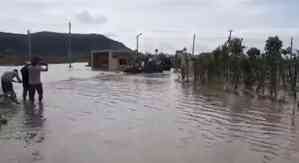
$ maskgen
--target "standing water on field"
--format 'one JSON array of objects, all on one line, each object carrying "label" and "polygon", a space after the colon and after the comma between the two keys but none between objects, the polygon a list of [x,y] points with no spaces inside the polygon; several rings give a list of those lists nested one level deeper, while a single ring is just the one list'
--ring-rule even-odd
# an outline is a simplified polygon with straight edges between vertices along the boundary
[{"label": "standing water on field", "polygon": [[[26,103],[19,105],[0,103],[0,112],[9,122],[5,125],[0,126],[0,162],[7,163],[21,162],[26,163],[36,162],[45,163],[83,163],[200,163],[282,163],[299,163],[299,116],[292,115],[292,105],[275,103],[265,100],[231,94],[212,88],[197,88],[192,85],[179,83],[176,74],[169,72],[160,74],[144,75],[126,75],[119,73],[100,72],[92,71],[83,64],[74,64],[74,69],[68,69],[66,65],[49,65],[49,72],[43,73],[42,77],[44,82],[45,98],[43,104],[37,104],[34,108]],[[20,100],[21,98],[22,88],[20,84],[15,84],[15,88]],[[0,67],[0,74],[13,68],[14,67]]]}]

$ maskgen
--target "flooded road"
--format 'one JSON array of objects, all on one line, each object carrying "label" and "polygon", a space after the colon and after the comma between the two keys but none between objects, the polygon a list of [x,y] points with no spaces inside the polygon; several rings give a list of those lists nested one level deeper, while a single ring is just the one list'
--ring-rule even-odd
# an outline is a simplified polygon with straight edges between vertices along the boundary
[{"label": "flooded road", "polygon": [[[82,64],[76,64],[74,70],[67,70],[65,65],[49,65],[50,72],[43,74],[45,94],[45,101],[34,108],[25,103],[18,105],[0,103],[0,111],[8,120],[8,124],[0,126],[0,163],[29,163],[33,162],[42,163],[129,163],[219,163],[282,163],[299,163],[299,116],[293,116],[291,105],[283,104],[274,104],[268,101],[245,97],[241,97],[211,88],[196,88],[192,85],[176,82],[177,76],[172,73],[168,73],[148,75],[126,75],[103,72],[93,72]],[[16,88],[19,97],[21,94],[21,88],[19,84]],[[11,68],[7,67],[0,67],[0,73]]]}]

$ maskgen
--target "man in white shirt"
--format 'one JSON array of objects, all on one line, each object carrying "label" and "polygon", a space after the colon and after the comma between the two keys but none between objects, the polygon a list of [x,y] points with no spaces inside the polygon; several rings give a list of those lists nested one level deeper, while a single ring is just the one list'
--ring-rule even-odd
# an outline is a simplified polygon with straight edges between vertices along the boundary
[{"label": "man in white shirt", "polygon": [[[14,71],[10,71],[4,72],[4,73],[1,78],[2,91],[3,91],[5,97],[10,97],[12,101],[17,102],[15,103],[20,103],[17,100],[15,90],[14,92],[13,86],[13,82],[18,82],[20,83],[22,82],[18,74],[18,70],[16,69],[12,70]],[[14,80],[15,77],[18,80],[16,81]]]},{"label": "man in white shirt", "polygon": [[39,102],[41,102],[43,98],[43,89],[41,79],[41,72],[45,72],[48,71],[48,64],[42,63],[40,58],[33,58],[31,62],[31,67],[30,65],[28,69],[29,75],[29,88],[30,86],[29,93],[29,97],[31,102],[34,103],[34,101],[35,93],[37,92],[39,96]]}]

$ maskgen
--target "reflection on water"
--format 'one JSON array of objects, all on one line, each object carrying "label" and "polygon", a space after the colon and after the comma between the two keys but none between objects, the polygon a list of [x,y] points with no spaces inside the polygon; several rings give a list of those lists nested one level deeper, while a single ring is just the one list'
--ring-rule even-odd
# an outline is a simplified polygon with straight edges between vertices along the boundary
[{"label": "reflection on water", "polygon": [[[110,74],[99,72],[90,72],[84,67],[73,70],[71,74],[63,70],[61,65],[56,67],[52,66],[52,76],[57,68],[62,77],[47,80],[45,85],[46,97],[44,104],[37,105],[34,107],[25,103],[20,106],[1,106],[0,112],[4,114],[9,119],[9,124],[0,128],[0,162],[4,161],[19,160],[46,162],[158,162],[228,162],[275,162],[298,162],[299,144],[299,136],[298,131],[299,116],[292,116],[292,105],[275,103],[265,100],[259,100],[255,98],[230,94],[211,88],[199,88],[192,85],[175,82],[176,75],[172,73],[145,75],[132,75]],[[17,150],[17,157],[10,157],[2,153],[10,153]],[[30,148],[29,154],[21,150]]]}]

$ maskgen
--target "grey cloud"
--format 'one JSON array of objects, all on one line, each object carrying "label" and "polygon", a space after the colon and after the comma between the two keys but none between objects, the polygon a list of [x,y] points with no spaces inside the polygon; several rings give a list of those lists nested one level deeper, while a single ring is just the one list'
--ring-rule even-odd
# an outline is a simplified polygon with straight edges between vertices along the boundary
[{"label": "grey cloud", "polygon": [[248,5],[263,5],[272,6],[281,5],[286,6],[284,5],[288,6],[292,5],[299,4],[299,1],[297,0],[282,0],[284,1],[280,0],[248,0],[241,2]]},{"label": "grey cloud", "polygon": [[184,7],[205,6],[205,7],[210,6],[214,3],[213,2],[208,0],[165,0],[167,1],[162,1],[158,4],[162,6],[175,7],[180,7],[180,8]]},{"label": "grey cloud", "polygon": [[181,28],[159,28],[157,29],[153,29],[152,32],[155,33],[178,33],[185,32],[187,31]]},{"label": "grey cloud", "polygon": [[[2,2],[0,8],[3,14],[0,15],[0,31],[15,32],[25,32],[28,27],[33,31],[50,30],[61,32],[67,31],[67,22],[71,19],[74,23],[74,30],[79,33],[94,32],[99,33],[103,33],[108,36],[123,42],[131,48],[135,48],[135,37],[138,32],[144,33],[141,39],[141,50],[151,51],[156,48],[167,51],[173,51],[181,48],[185,46],[189,49],[192,44],[192,37],[193,33],[197,33],[197,39],[199,50],[209,50],[213,49],[223,42],[226,38],[228,29],[232,29],[236,32],[232,34],[237,37],[244,37],[249,46],[254,46],[263,47],[265,39],[270,35],[279,35],[284,40],[289,41],[289,37],[294,35],[295,39],[299,38],[298,8],[299,0],[153,0],[149,1],[131,0],[88,1],[84,0],[10,0]],[[104,15],[98,14],[99,8]],[[96,25],[102,24],[100,28]]]},{"label": "grey cloud", "polygon": [[85,11],[83,11],[79,13],[76,15],[76,19],[80,22],[86,24],[104,24],[109,20],[103,15],[91,15],[90,12],[89,13],[86,9]]}]

